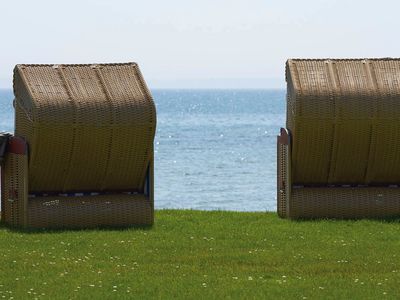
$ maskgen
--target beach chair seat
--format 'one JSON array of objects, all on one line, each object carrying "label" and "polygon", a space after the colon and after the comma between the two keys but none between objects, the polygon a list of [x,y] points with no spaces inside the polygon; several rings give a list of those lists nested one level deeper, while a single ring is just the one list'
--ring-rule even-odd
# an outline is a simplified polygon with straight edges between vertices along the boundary
[{"label": "beach chair seat", "polygon": [[7,151],[2,169],[2,221],[10,225],[28,227],[81,227],[151,225],[154,219],[154,163],[153,146],[156,124],[156,111],[151,95],[136,63],[119,64],[55,65],[17,65],[14,70],[15,135],[8,139]]},{"label": "beach chair seat", "polygon": [[277,187],[277,208],[279,216],[293,218],[360,218],[395,217],[400,216],[400,59],[289,59],[286,64],[287,98],[287,107],[286,128],[282,128],[277,141],[277,164],[278,168]]}]

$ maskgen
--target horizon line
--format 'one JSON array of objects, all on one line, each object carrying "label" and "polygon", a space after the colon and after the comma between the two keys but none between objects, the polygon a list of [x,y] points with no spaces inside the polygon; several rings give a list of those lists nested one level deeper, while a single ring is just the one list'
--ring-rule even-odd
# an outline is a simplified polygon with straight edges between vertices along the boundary
[{"label": "horizon line", "polygon": [[[284,90],[287,88],[285,87],[240,87],[236,88],[230,87],[147,87],[151,90]],[[0,90],[7,90],[12,91],[14,87],[0,87]]]}]

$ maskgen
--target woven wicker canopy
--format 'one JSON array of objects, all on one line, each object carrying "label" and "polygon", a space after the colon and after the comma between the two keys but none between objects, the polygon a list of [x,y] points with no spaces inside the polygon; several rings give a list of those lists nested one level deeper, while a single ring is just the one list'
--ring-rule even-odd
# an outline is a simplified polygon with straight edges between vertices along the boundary
[{"label": "woven wicker canopy", "polygon": [[321,59],[309,60],[293,59],[288,61],[286,67],[286,77],[288,85],[287,127],[292,134],[292,176],[293,184],[315,185],[349,184],[378,185],[398,184],[400,180],[400,59],[357,59],[339,60]]},{"label": "woven wicker canopy", "polygon": [[292,59],[287,61],[286,68],[287,92],[287,128],[281,128],[277,141],[277,209],[280,217],[299,218],[367,218],[396,217],[400,216],[400,59]]},{"label": "woven wicker canopy", "polygon": [[17,65],[14,71],[14,86],[16,113],[16,123],[15,134],[27,140],[29,147],[29,192],[111,191],[116,190],[143,191],[145,176],[151,157],[156,124],[155,106],[137,65],[133,63],[125,64],[67,65]]}]

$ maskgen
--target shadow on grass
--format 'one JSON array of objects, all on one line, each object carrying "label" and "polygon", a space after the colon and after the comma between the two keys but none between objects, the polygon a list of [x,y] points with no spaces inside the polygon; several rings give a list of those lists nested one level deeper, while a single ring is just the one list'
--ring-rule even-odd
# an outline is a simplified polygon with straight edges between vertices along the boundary
[{"label": "shadow on grass", "polygon": [[367,221],[383,223],[400,223],[400,216],[391,216],[387,217],[380,217],[360,218],[303,218],[291,219],[291,221],[295,222],[304,223],[311,222],[309,223],[324,221],[328,221],[333,222],[337,221],[342,222],[356,222]]},{"label": "shadow on grass", "polygon": [[148,231],[152,229],[155,225],[141,225],[119,226],[102,226],[87,228],[78,228],[80,227],[72,228],[61,227],[53,228],[26,228],[11,226],[4,223],[0,223],[0,229],[5,229],[12,232],[29,234],[46,233],[46,234],[50,233],[77,232],[105,231],[124,231],[133,230]]}]

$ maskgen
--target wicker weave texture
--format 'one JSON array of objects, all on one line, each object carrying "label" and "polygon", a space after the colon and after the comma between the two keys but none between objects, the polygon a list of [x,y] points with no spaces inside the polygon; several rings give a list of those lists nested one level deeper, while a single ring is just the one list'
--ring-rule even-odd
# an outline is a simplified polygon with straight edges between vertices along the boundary
[{"label": "wicker weave texture", "polygon": [[152,146],[156,125],[156,115],[154,103],[138,67],[135,63],[122,64],[74,65],[17,65],[14,71],[14,91],[16,98],[16,123],[15,134],[25,138],[29,145],[30,154],[29,165],[29,192],[57,192],[135,190],[143,193],[145,176],[152,156]]},{"label": "wicker weave texture", "polygon": [[286,178],[285,170],[286,170],[284,162],[285,162],[286,150],[284,145],[280,144],[278,139],[277,144],[277,210],[278,216],[282,217],[282,218],[286,217],[286,208],[287,210],[286,203],[287,199],[285,191],[285,188],[282,183],[283,183]]},{"label": "wicker weave texture", "polygon": [[389,184],[396,184],[400,182],[400,59],[376,59],[322,60],[288,60],[286,68],[286,74],[288,86],[287,102],[287,126],[293,136],[292,155],[292,179],[295,184],[315,185],[342,184],[362,184],[366,185]]},{"label": "wicker weave texture", "polygon": [[26,226],[27,222],[27,197],[28,193],[27,174],[27,155],[22,154],[8,153],[6,157],[2,171],[2,193],[2,221],[13,226]]},{"label": "wicker weave texture", "polygon": [[28,205],[28,210],[27,223],[29,227],[36,228],[50,227],[51,228],[88,228],[104,226],[148,225],[153,224],[153,210],[152,205],[145,195],[141,194],[135,195],[116,194],[107,195],[70,197],[43,197],[29,198]]},{"label": "wicker weave texture", "polygon": [[400,188],[376,187],[333,187],[331,188],[293,188],[291,193],[289,218],[294,218],[374,218],[387,217],[398,217],[400,214]]},{"label": "wicker weave texture", "polygon": [[279,216],[283,218],[287,217],[287,213],[289,209],[288,202],[290,197],[291,185],[291,174],[290,165],[288,162],[290,159],[291,154],[290,147],[290,138],[289,133],[286,129],[281,129],[281,135],[277,137],[277,212]]},{"label": "wicker weave texture", "polygon": [[[290,157],[287,153],[291,147],[280,143],[278,137],[278,178],[277,205],[278,215],[283,218],[289,217],[293,219],[324,218],[352,219],[365,218],[398,217],[400,214],[400,188],[396,186],[378,187],[369,187],[365,186],[355,187],[315,187],[293,186],[290,183],[290,172],[288,172],[290,164]],[[289,186],[284,187],[281,182],[287,182]]]},{"label": "wicker weave texture", "polygon": [[[50,196],[28,197],[28,153],[20,154],[9,152],[6,156],[5,163],[2,169],[2,220],[9,225],[36,228],[88,228],[108,226],[152,225],[154,221],[154,158],[152,153],[148,171],[146,175],[146,181],[144,193],[140,194],[135,194],[124,192],[109,193],[97,195],[85,195],[81,193],[76,196],[65,195]],[[26,150],[26,143],[20,139],[19,148],[10,144],[17,138],[12,138],[8,147],[20,152],[22,144]]]}]

